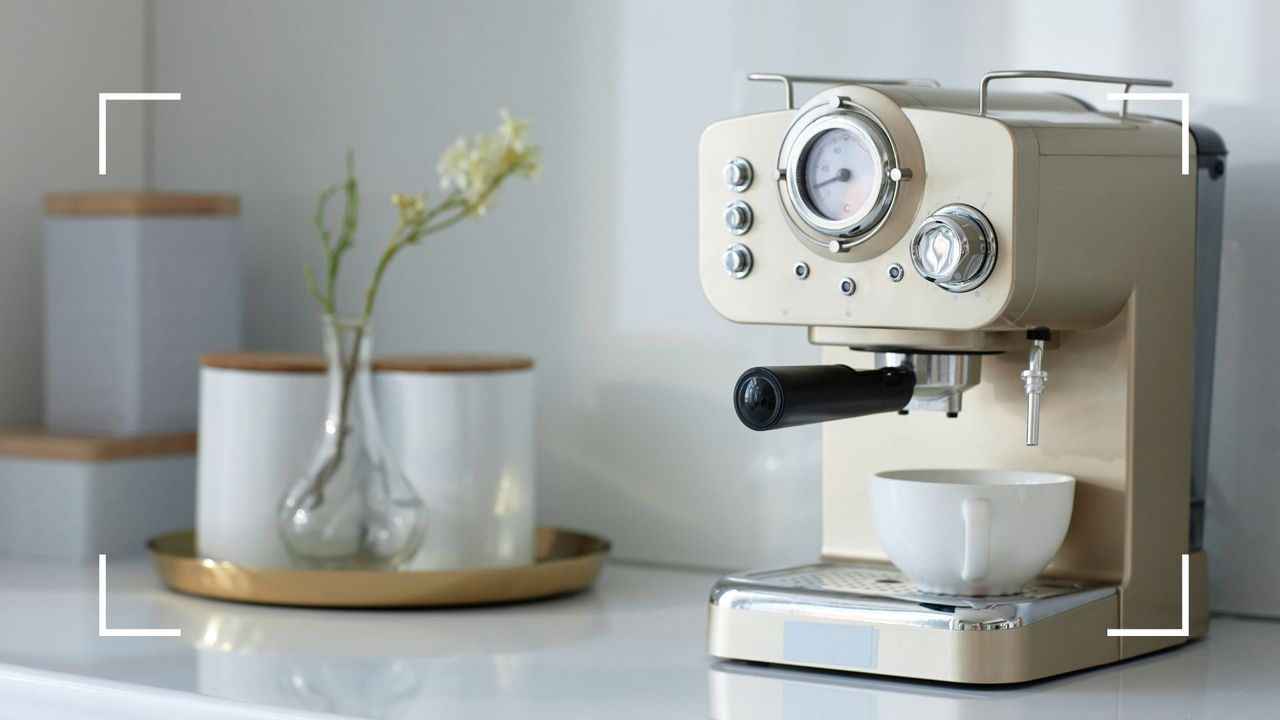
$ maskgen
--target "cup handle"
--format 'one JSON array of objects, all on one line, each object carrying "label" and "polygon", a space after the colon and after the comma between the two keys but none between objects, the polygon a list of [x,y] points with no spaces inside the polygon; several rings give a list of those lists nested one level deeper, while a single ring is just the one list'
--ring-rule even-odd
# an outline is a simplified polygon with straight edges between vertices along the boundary
[{"label": "cup handle", "polygon": [[961,576],[964,581],[971,582],[981,580],[987,572],[990,550],[990,508],[988,499],[978,498],[967,498],[961,506],[965,524],[965,536],[963,566]]}]

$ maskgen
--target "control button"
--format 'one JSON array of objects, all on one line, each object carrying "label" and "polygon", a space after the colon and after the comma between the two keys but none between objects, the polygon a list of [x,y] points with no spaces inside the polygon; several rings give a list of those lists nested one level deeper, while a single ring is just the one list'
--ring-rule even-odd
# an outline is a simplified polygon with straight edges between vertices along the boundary
[{"label": "control button", "polygon": [[726,206],[723,216],[726,227],[731,234],[738,235],[744,234],[750,229],[753,219],[752,211],[749,205],[741,201],[735,201]]},{"label": "control button", "polygon": [[749,161],[741,157],[733,157],[726,164],[723,170],[723,176],[725,184],[729,189],[735,192],[743,192],[751,185],[753,178],[753,170]]},{"label": "control button", "polygon": [[846,296],[852,296],[856,291],[856,283],[852,278],[846,277],[839,282],[839,289],[842,294]]},{"label": "control button", "polygon": [[902,265],[898,263],[893,263],[888,266],[886,273],[888,277],[891,281],[896,283],[901,281],[905,274]]},{"label": "control button", "polygon": [[800,280],[806,280],[810,275],[810,269],[806,262],[799,262],[794,265],[793,270],[796,278]]},{"label": "control button", "polygon": [[964,292],[980,286],[989,276],[994,267],[996,255],[996,238],[992,226],[980,211],[965,205],[950,205],[940,209],[922,223],[911,244],[910,255],[915,269],[925,279],[951,292]]},{"label": "control button", "polygon": [[748,247],[738,242],[726,248],[722,259],[724,268],[727,274],[736,279],[744,278],[750,273],[753,263],[752,253]]}]

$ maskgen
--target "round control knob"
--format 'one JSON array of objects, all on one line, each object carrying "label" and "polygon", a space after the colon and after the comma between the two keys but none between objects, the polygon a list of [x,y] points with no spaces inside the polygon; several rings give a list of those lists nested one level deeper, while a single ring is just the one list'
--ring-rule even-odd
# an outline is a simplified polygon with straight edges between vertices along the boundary
[{"label": "round control knob", "polygon": [[996,237],[991,224],[979,210],[966,205],[950,205],[940,209],[922,223],[910,246],[911,260],[918,273],[927,280],[951,292],[963,292],[974,289],[983,283],[993,270],[996,257]]},{"label": "round control knob", "polygon": [[753,217],[750,206],[743,201],[736,201],[727,205],[723,214],[724,223],[731,234],[738,235],[744,234],[751,228]]},{"label": "round control knob", "polygon": [[750,162],[741,157],[733,157],[726,164],[723,170],[723,177],[726,187],[735,192],[744,192],[750,185],[753,178],[753,171]]},{"label": "round control knob", "polygon": [[724,268],[727,274],[736,279],[740,279],[746,277],[752,269],[753,259],[750,249],[746,246],[739,243],[735,243],[726,249],[722,259]]}]

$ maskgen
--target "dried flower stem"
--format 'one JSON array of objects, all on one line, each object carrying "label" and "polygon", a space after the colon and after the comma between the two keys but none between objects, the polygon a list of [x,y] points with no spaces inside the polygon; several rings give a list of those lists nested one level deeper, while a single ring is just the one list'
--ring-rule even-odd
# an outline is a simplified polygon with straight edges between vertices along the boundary
[{"label": "dried flower stem", "polygon": [[[446,150],[437,168],[441,185],[448,193],[435,207],[427,207],[425,191],[415,196],[393,195],[392,202],[399,210],[399,223],[383,250],[366,291],[359,321],[362,325],[370,320],[385,271],[396,255],[407,246],[419,244],[424,238],[449,228],[470,217],[480,217],[491,206],[496,193],[506,179],[514,175],[532,178],[540,171],[540,148],[527,142],[528,123],[513,117],[503,109],[498,131],[491,135],[478,135],[470,140],[461,138]],[[322,292],[311,265],[304,267],[308,290],[328,316],[337,316],[336,279],[343,256],[354,246],[354,236],[358,220],[359,198],[352,153],[348,153],[346,181],[327,189],[320,195],[313,221],[325,253],[326,282]],[[333,240],[324,218],[329,202],[340,189],[344,195],[343,219],[337,240]]]},{"label": "dried flower stem", "polygon": [[[491,206],[496,192],[505,180],[512,175],[533,178],[539,170],[540,148],[526,143],[527,124],[502,111],[503,121],[495,135],[477,135],[470,140],[460,139],[447,149],[437,168],[446,197],[434,207],[427,207],[425,191],[415,196],[393,195],[392,201],[399,211],[399,222],[383,250],[366,291],[349,352],[344,348],[341,329],[334,327],[337,356],[342,370],[336,449],[320,471],[311,501],[320,501],[325,487],[343,460],[351,392],[366,326],[371,318],[377,294],[386,270],[392,261],[405,247],[420,244],[424,238],[445,230],[470,217],[479,217]],[[355,175],[353,154],[348,151],[345,182],[331,186],[320,194],[313,220],[324,253],[326,274],[323,289],[319,284],[313,267],[309,263],[304,267],[307,289],[331,322],[337,324],[336,281],[343,257],[354,247],[359,214],[359,188]],[[330,200],[340,191],[344,194],[342,219],[336,241],[325,220]]]},{"label": "dried flower stem", "polygon": [[[318,288],[313,267],[308,263],[304,268],[308,291],[317,301],[327,315],[336,315],[336,280],[343,256],[354,247],[354,236],[358,222],[359,204],[358,184],[354,172],[354,155],[349,151],[347,155],[345,182],[328,187],[319,197],[313,220],[325,254],[326,274],[326,285],[323,294]],[[341,189],[344,194],[343,216],[337,243],[331,241],[331,233],[325,221],[325,215],[330,199]]]}]

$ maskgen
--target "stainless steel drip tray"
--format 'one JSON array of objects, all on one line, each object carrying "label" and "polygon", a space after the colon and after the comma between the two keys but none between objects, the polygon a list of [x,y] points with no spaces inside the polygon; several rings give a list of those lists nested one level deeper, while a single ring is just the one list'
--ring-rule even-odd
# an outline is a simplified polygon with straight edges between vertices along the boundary
[{"label": "stainless steel drip tray", "polygon": [[826,562],[796,567],[740,573],[723,577],[712,590],[711,603],[719,608],[785,614],[840,621],[890,624],[949,630],[996,630],[1023,627],[1115,594],[1117,588],[1041,578],[1015,596],[962,597],[921,593],[904,575],[891,566]]}]

